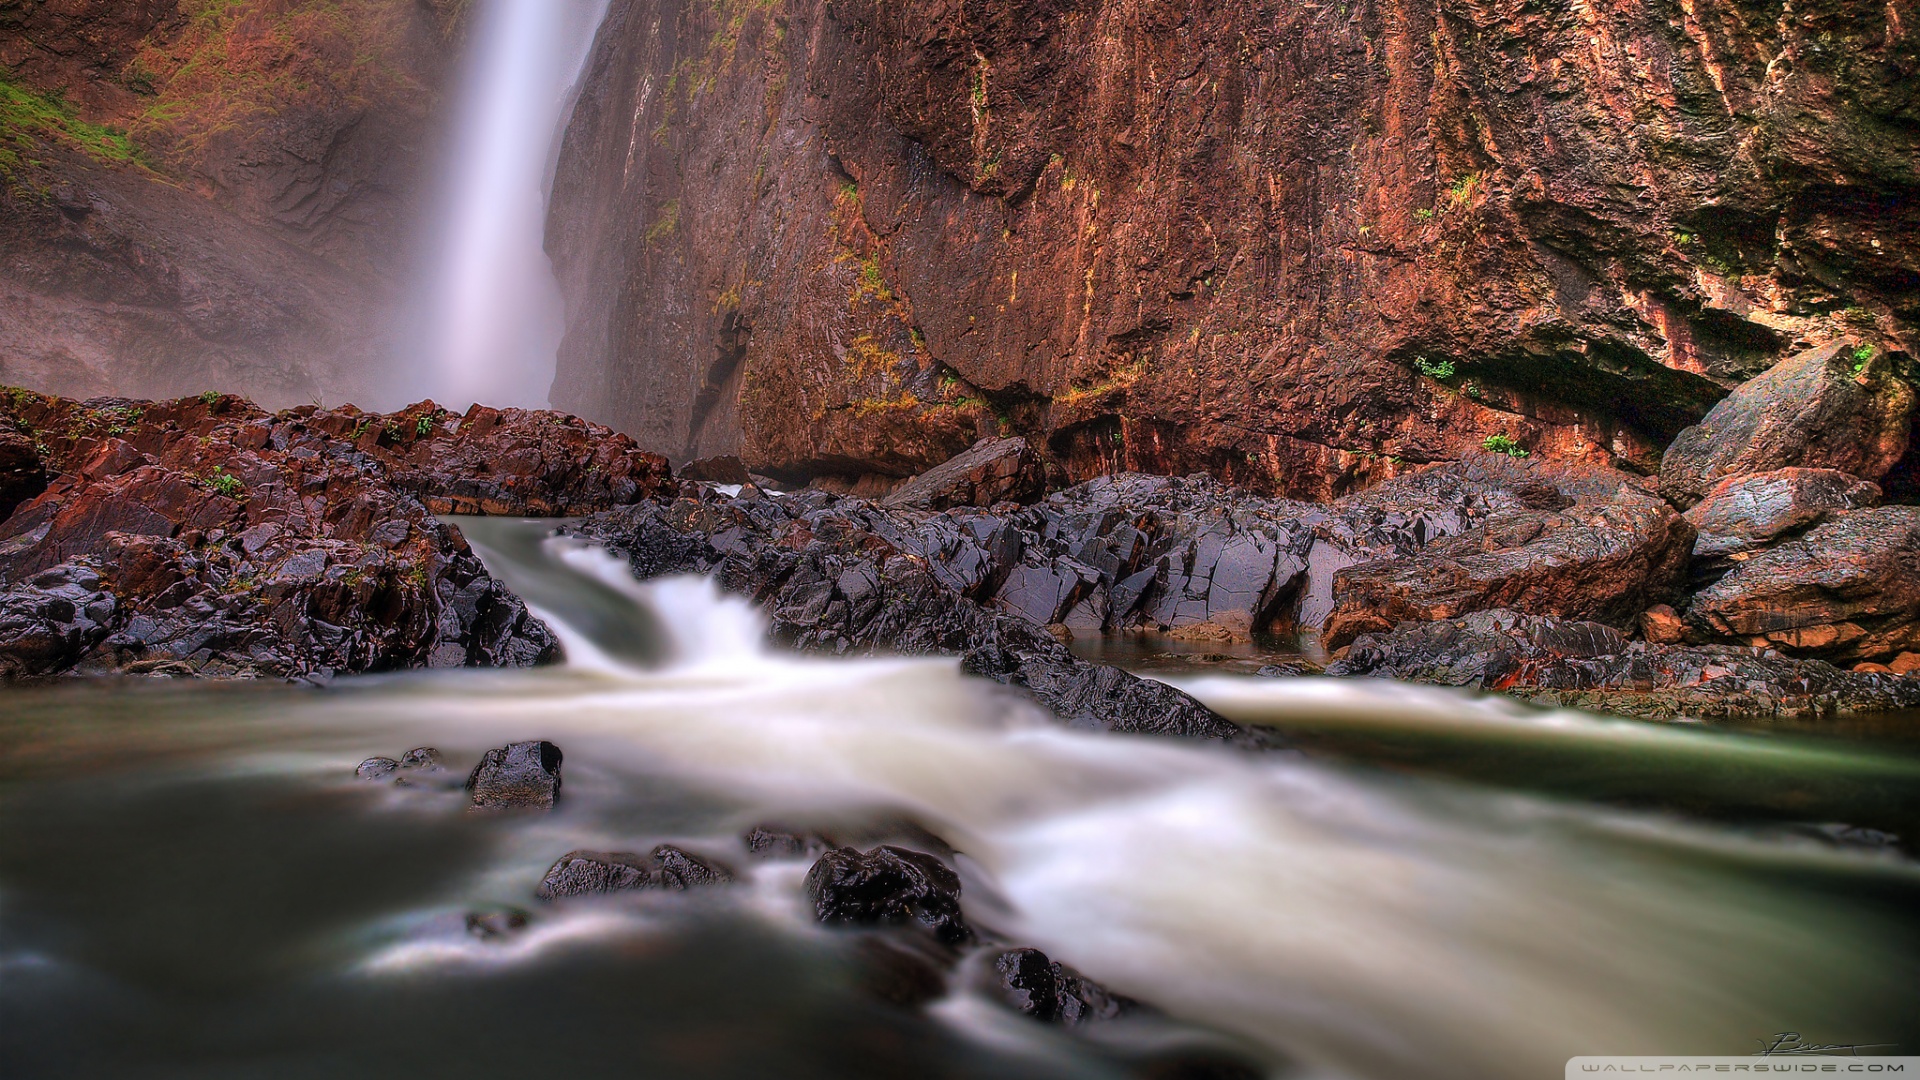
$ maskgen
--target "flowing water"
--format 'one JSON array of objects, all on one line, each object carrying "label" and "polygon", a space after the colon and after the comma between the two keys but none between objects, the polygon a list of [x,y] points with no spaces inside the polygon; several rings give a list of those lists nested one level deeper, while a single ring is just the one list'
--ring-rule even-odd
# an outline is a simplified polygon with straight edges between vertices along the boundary
[{"label": "flowing water", "polygon": [[494,406],[546,407],[564,327],[564,304],[544,247],[547,201],[559,140],[576,94],[580,73],[609,0],[480,0],[472,20],[473,42],[457,94],[451,152],[439,190],[426,291],[419,306],[424,318],[397,369],[397,400],[409,402],[429,397],[458,411],[477,401]]},{"label": "flowing water", "polygon": [[[562,1074],[667,1077],[1146,1077],[1168,1041],[1218,1039],[1282,1077],[1556,1077],[1567,1056],[1590,1053],[1744,1053],[1778,1030],[1825,1042],[1920,1045],[1920,871],[1899,854],[1834,846],[1791,820],[1879,826],[1913,820],[1920,760],[1902,744],[1751,735],[1550,713],[1385,684],[1215,677],[1185,685],[1232,716],[1289,729],[1318,749],[1273,756],[1058,728],[1006,691],[936,659],[821,660],[770,651],[753,610],[695,579],[636,584],[613,558],[518,523],[468,522],[495,569],[533,598],[567,643],[570,664],[545,671],[427,673],[343,681],[326,690],[248,685],[69,686],[0,698],[0,1076],[269,1077]],[[1032,944],[1170,1015],[1070,1036],[1009,1014],[966,986],[924,1013],[870,1002],[857,990],[849,936],[812,925],[803,904],[804,861],[752,863],[736,837],[765,820],[854,836],[923,828],[957,850],[969,919],[1003,939]],[[462,768],[490,745],[547,737],[566,751],[564,798],[552,815],[472,817],[457,790],[354,781],[359,759],[434,744]],[[672,841],[748,872],[744,884],[713,892],[547,907],[531,896],[548,863],[571,848],[640,851]],[[467,933],[466,913],[530,910],[527,929],[492,940]]]}]

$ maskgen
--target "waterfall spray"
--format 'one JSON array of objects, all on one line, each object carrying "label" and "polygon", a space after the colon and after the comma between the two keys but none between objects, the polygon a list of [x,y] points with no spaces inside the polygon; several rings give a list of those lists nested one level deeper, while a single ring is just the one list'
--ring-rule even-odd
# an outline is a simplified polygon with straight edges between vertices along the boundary
[{"label": "waterfall spray", "polygon": [[445,406],[461,409],[476,401],[499,406],[546,407],[563,325],[563,303],[544,246],[546,200],[559,141],[592,40],[606,12],[607,0],[483,0],[474,25],[473,48],[462,80],[454,140],[446,169],[416,347],[400,366],[400,390],[407,401],[430,396]]}]

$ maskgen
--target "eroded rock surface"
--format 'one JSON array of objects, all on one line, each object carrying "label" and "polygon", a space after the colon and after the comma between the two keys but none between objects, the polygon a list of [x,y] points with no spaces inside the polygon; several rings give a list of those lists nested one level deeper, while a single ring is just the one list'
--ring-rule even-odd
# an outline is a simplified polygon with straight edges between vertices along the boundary
[{"label": "eroded rock surface", "polygon": [[1920,507],[1889,506],[1850,512],[1735,566],[1727,575],[1695,596],[1687,613],[1688,623],[1702,636],[1759,643],[1792,654],[1850,662],[1892,659],[1905,652],[1920,652]]},{"label": "eroded rock surface", "polygon": [[1838,342],[1791,357],[1734,391],[1695,426],[1680,432],[1663,454],[1660,470],[1661,492],[1682,507],[1692,507],[1724,479],[1793,467],[1835,470],[1867,480],[1880,480],[1908,452],[1916,395],[1886,350]]},{"label": "eroded rock surface", "polygon": [[1722,569],[1777,541],[1793,537],[1835,515],[1876,505],[1883,494],[1877,485],[1831,469],[1789,468],[1723,480],[1685,514],[1698,533],[1693,555],[1702,568]]},{"label": "eroded rock surface", "polygon": [[1794,659],[1774,650],[1721,645],[1683,646],[1631,641],[1619,630],[1605,624],[1484,610],[1456,619],[1404,624],[1390,632],[1360,636],[1343,659],[1328,668],[1328,675],[1389,677],[1433,684],[1505,692],[1540,703],[1664,719],[1678,716],[1818,718],[1835,714],[1920,707],[1920,680],[1843,670],[1817,660]]},{"label": "eroded rock surface", "polygon": [[887,844],[864,852],[851,848],[839,848],[824,853],[807,874],[806,887],[816,917],[822,924],[859,927],[906,927],[923,932],[942,945],[956,947],[973,942],[975,934],[964,919],[960,905],[961,883],[957,874],[934,856]]},{"label": "eroded rock surface", "polygon": [[533,809],[550,811],[559,799],[562,785],[561,772],[564,756],[559,747],[547,741],[529,741],[489,750],[475,767],[466,782],[471,808],[478,810]]},{"label": "eroded rock surface", "polygon": [[642,890],[681,891],[733,882],[732,870],[670,845],[659,845],[643,858],[637,854],[582,851],[569,852],[553,865],[536,891],[537,898],[545,900]]},{"label": "eroded rock surface", "polygon": [[886,507],[931,510],[943,510],[958,506],[990,507],[1004,502],[1025,503],[1038,499],[1045,491],[1045,471],[1038,456],[1024,438],[984,438],[965,452],[908,481],[882,501]]},{"label": "eroded rock surface", "polygon": [[304,407],[273,414],[219,394],[162,403],[112,399],[77,402],[12,391],[0,399],[0,425],[29,443],[48,482],[0,523],[0,580],[21,584],[60,565],[94,574],[115,603],[106,636],[83,635],[84,649],[15,666],[41,675],[71,670],[286,677],[415,667],[528,666],[557,656],[556,641],[519,600],[491,577],[460,535],[432,515],[449,512],[531,515],[581,513],[634,502],[674,490],[663,459],[640,452],[628,439],[561,414],[478,408],[454,416],[426,403],[394,416]]}]

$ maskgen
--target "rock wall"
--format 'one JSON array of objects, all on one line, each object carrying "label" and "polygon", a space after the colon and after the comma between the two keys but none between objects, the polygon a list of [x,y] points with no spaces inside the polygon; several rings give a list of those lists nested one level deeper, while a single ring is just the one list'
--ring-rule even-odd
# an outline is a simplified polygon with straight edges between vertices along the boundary
[{"label": "rock wall", "polygon": [[0,0],[0,73],[9,93],[0,121],[0,246],[7,268],[0,280],[0,381],[77,396],[108,394],[167,397],[218,388],[276,405],[377,399],[391,356],[391,308],[402,289],[417,182],[433,136],[441,86],[455,54],[464,0]]},{"label": "rock wall", "polygon": [[1920,17],[1909,2],[1370,0],[1317,4],[1174,0],[615,0],[564,146],[549,237],[571,309],[554,401],[682,458],[738,453],[756,473],[883,483],[940,462],[988,433],[1035,436],[1073,479],[1124,468],[1176,474],[1199,469],[1280,495],[1323,498],[1503,436],[1533,455],[1654,472],[1664,445],[1732,388],[1794,351],[1841,339],[1910,348],[1920,301]]}]

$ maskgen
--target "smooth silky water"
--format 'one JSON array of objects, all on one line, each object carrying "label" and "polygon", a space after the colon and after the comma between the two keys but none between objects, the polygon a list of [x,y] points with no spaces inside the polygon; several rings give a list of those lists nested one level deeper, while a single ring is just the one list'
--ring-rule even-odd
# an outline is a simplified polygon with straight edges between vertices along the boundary
[{"label": "smooth silky water", "polygon": [[[1553,1077],[1572,1054],[1745,1053],[1781,1030],[1822,1042],[1920,1046],[1920,870],[1900,855],[1831,847],[1785,824],[1839,821],[1882,828],[1914,820],[1920,764],[1911,744],[1803,739],[1601,719],[1369,682],[1186,677],[1183,685],[1231,717],[1293,730],[1318,751],[1260,756],[1183,743],[1064,730],[1000,687],[963,676],[949,659],[805,659],[764,648],[757,614],[700,580],[635,583],[617,560],[523,522],[464,522],[496,572],[529,596],[566,642],[570,663],[544,671],[425,673],[339,681],[325,690],[257,685],[72,685],[0,696],[0,1076],[228,1077],[602,1075],[661,1077],[1139,1077],[1156,1045],[1214,1034],[1286,1077]],[[923,1014],[871,1002],[858,991],[849,939],[806,918],[802,862],[751,863],[736,837],[761,821],[855,833],[881,822],[915,822],[958,850],[972,922],[1036,947],[1173,1016],[1076,1038],[1004,1013],[964,988]],[[491,745],[548,738],[566,751],[564,798],[552,815],[469,816],[460,791],[360,783],[357,761],[432,744],[463,768]],[[548,864],[571,848],[645,851],[673,841],[747,871],[740,887],[547,907],[531,896]],[[490,941],[466,933],[466,912],[530,910],[527,929]]]}]

